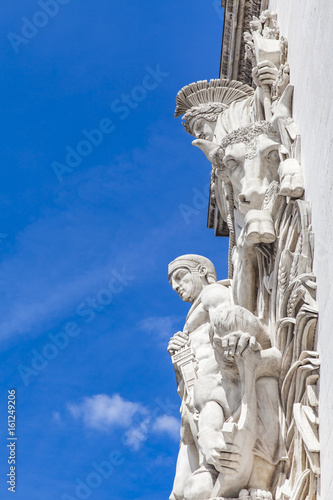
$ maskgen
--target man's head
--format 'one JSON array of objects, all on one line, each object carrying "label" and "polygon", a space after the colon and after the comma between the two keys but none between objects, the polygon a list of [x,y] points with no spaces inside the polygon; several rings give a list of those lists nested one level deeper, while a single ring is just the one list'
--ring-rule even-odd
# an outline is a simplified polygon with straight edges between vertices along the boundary
[{"label": "man's head", "polygon": [[243,100],[253,95],[254,91],[253,88],[236,81],[223,79],[214,79],[209,82],[205,80],[192,83],[182,88],[178,93],[176,99],[176,104],[175,117],[183,115],[184,120],[183,124],[187,132],[199,139],[213,140],[214,132],[219,115],[225,111],[232,102]]},{"label": "man's head", "polygon": [[183,117],[183,126],[187,132],[198,139],[204,139],[209,141],[213,141],[214,133],[218,117],[227,107],[219,103],[207,103],[205,105],[194,107],[185,113]]},{"label": "man's head", "polygon": [[170,263],[168,267],[168,273],[169,281],[173,289],[176,291],[183,301],[193,303],[200,294],[204,287],[212,283],[216,282],[216,273],[215,268],[211,261],[205,257],[193,254],[188,254],[179,257]]}]

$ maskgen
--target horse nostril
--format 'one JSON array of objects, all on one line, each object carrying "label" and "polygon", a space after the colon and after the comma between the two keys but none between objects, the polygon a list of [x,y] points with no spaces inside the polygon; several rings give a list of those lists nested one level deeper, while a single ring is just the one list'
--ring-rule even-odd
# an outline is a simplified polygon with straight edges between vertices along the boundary
[{"label": "horse nostril", "polygon": [[239,198],[238,196],[240,202],[243,203],[248,204],[251,202],[247,200],[246,201],[246,196],[243,194],[239,194]]}]

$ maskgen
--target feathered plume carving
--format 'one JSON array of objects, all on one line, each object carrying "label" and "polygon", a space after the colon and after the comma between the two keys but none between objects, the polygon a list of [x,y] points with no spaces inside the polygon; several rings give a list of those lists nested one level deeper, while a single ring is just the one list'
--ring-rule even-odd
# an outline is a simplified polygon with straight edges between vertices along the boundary
[{"label": "feathered plume carving", "polygon": [[232,102],[241,100],[254,94],[254,89],[247,85],[234,80],[220,79],[213,79],[209,81],[203,80],[189,84],[184,87],[177,93],[176,100],[176,105],[175,116],[176,118],[184,114],[191,108],[201,106],[211,102],[221,103],[222,107],[228,107]]}]

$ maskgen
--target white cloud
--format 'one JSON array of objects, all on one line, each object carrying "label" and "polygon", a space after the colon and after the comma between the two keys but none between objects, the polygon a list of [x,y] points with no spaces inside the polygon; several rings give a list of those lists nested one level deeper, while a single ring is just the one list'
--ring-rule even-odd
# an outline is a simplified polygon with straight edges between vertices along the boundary
[{"label": "white cloud", "polygon": [[169,415],[163,415],[158,417],[155,422],[153,428],[154,433],[165,433],[169,435],[169,436],[177,441],[180,439],[180,423],[179,419]]},{"label": "white cloud", "polygon": [[139,328],[147,333],[151,334],[153,337],[159,341],[163,341],[165,346],[165,342],[169,340],[174,334],[177,330],[176,325],[180,322],[182,318],[178,316],[173,315],[171,316],[166,316],[162,317],[154,316],[148,317],[142,320],[139,324]]},{"label": "white cloud", "polygon": [[69,403],[67,406],[72,416],[76,419],[82,418],[85,426],[103,431],[107,431],[117,427],[123,427],[127,428],[131,426],[135,415],[146,414],[146,410],[140,403],[136,403],[123,399],[119,394],[115,394],[111,397],[104,394],[99,394],[91,397],[87,397],[79,404],[75,404]]},{"label": "white cloud", "polygon": [[127,446],[135,451],[139,450],[152,434],[162,436],[166,434],[177,442],[180,437],[180,423],[179,419],[167,414],[155,416],[153,411],[141,404],[126,400],[118,394],[110,396],[103,394],[100,394],[89,397],[85,397],[79,404],[68,403],[67,408],[72,416],[77,420],[82,420],[86,427],[99,430],[105,433],[117,428],[122,428]]},{"label": "white cloud", "polygon": [[62,421],[61,420],[61,417],[59,412],[55,411],[54,411],[52,415],[52,417],[53,421],[58,422]]},{"label": "white cloud", "polygon": [[[161,454],[156,456],[155,460],[150,460],[147,464],[147,469],[148,473],[155,474],[164,469],[164,470],[168,469],[171,470],[174,468],[175,464],[175,457],[171,456],[168,456],[164,454]],[[159,471],[155,470],[159,468]]]},{"label": "white cloud", "polygon": [[126,444],[130,447],[137,451],[141,448],[142,444],[147,440],[150,427],[150,418],[145,418],[138,426],[130,428],[126,434]]},{"label": "white cloud", "polygon": [[145,441],[147,441],[149,434],[166,434],[176,441],[179,441],[180,437],[180,421],[174,417],[169,415],[164,415],[157,417],[154,422],[147,416],[138,426],[134,426],[126,432],[126,444],[137,452],[139,450]]}]

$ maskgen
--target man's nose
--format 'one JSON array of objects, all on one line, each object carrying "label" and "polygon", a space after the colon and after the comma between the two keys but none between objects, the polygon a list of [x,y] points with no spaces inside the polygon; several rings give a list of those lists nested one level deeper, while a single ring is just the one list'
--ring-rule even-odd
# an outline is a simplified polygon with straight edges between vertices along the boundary
[{"label": "man's nose", "polygon": [[177,290],[179,287],[179,285],[177,281],[175,281],[172,277],[171,285],[174,291],[178,291]]}]

